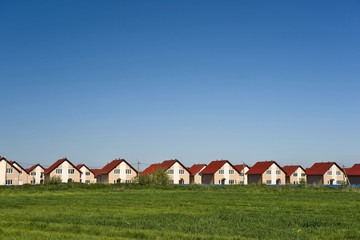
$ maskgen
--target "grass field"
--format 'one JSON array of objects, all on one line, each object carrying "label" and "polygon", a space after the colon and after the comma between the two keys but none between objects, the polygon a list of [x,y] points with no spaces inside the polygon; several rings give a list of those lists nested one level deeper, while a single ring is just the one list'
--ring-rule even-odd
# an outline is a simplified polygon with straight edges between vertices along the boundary
[{"label": "grass field", "polygon": [[360,193],[358,188],[305,187],[239,186],[153,186],[149,187],[130,185],[100,185],[65,184],[61,185],[0,187],[0,239],[338,239],[360,239]]}]

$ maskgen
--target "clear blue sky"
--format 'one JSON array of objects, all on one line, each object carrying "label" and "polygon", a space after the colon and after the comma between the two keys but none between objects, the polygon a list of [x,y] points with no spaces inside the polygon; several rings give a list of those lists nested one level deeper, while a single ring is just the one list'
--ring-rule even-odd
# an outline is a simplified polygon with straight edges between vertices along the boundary
[{"label": "clear blue sky", "polygon": [[227,159],[235,164],[244,162],[250,165],[262,160],[275,160],[280,164],[300,164],[306,167],[317,161],[335,161],[351,166],[360,159],[360,1],[129,1],[0,1],[0,8],[0,154],[21,163],[31,164],[39,162],[46,166],[63,157],[67,157],[76,164],[85,163],[92,167],[100,167],[119,156],[134,164],[138,158],[144,165],[178,157],[188,167],[194,163],[206,163],[218,159]]}]

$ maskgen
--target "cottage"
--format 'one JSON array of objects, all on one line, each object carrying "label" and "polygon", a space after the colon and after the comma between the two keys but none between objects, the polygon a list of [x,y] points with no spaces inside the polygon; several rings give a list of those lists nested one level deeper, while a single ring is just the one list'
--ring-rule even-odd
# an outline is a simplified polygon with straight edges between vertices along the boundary
[{"label": "cottage", "polygon": [[299,184],[302,179],[306,182],[306,178],[305,171],[300,165],[290,165],[288,166],[284,166],[283,169],[285,171],[286,175],[286,183],[289,184]]},{"label": "cottage", "polygon": [[201,178],[201,174],[199,173],[208,165],[204,164],[196,164],[189,168],[188,169],[190,173],[190,184],[202,184]]},{"label": "cottage", "polygon": [[337,163],[333,162],[319,162],[321,163],[316,163],[310,168],[306,169],[306,172],[305,172],[308,184],[325,185],[323,184],[336,185],[340,185],[346,180],[344,171]]},{"label": "cottage", "polygon": [[224,185],[233,184],[239,184],[240,182],[240,172],[227,160],[216,160],[218,161],[213,161],[200,172],[202,179],[202,184],[220,184]]},{"label": "cottage", "polygon": [[47,169],[44,171],[45,181],[47,181],[56,176],[60,177],[61,181],[65,183],[68,182],[80,182],[80,172],[76,167],[75,165],[70,162],[67,158],[63,158],[58,160],[52,165]]},{"label": "cottage", "polygon": [[131,166],[125,159],[116,159],[104,166],[102,169],[93,171],[95,173],[96,181],[99,183],[131,183],[134,177],[136,177],[138,173],[136,169]]},{"label": "cottage", "polygon": [[4,157],[1,157],[0,155],[0,185],[17,185],[19,184],[20,174],[20,170],[13,165]]},{"label": "cottage", "polygon": [[80,182],[89,184],[92,183],[96,183],[95,173],[84,164],[80,164],[75,167],[81,172],[80,178]]},{"label": "cottage", "polygon": [[239,177],[240,175],[240,180],[239,184],[242,184],[247,185],[248,183],[248,178],[247,173],[249,169],[248,165],[244,164],[240,165],[235,165],[233,166],[237,169],[240,174]]},{"label": "cottage", "polygon": [[261,161],[263,162],[258,162],[252,167],[251,167],[247,173],[248,177],[248,183],[251,184],[266,184],[271,185],[269,184],[276,185],[285,184],[285,177],[286,175],[283,169],[274,161]]},{"label": "cottage", "polygon": [[350,184],[353,185],[360,185],[360,164],[354,164],[352,168],[343,169],[345,170],[345,171]]},{"label": "cottage", "polygon": [[26,169],[29,175],[29,183],[32,184],[43,184],[44,182],[44,174],[45,168],[43,167],[39,164],[36,164],[34,165],[28,169]]},{"label": "cottage", "polygon": [[168,160],[164,161],[161,163],[153,164],[151,165],[142,172],[142,174],[151,174],[156,170],[160,168],[167,170],[169,178],[170,178],[170,183],[175,184],[189,184],[190,182],[190,172],[179,160],[175,159],[173,160]]}]

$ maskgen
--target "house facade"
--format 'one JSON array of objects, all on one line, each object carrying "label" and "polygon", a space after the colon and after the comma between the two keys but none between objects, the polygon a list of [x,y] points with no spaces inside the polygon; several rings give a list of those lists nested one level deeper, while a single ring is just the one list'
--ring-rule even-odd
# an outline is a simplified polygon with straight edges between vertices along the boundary
[{"label": "house facade", "polygon": [[44,172],[45,181],[49,181],[52,177],[56,176],[60,178],[62,182],[66,183],[67,182],[80,182],[80,176],[81,174],[74,164],[73,164],[66,158],[62,158],[64,159],[60,159],[57,161],[47,169]]},{"label": "house facade", "polygon": [[200,172],[208,165],[205,164],[196,164],[189,168],[188,169],[190,173],[190,184],[202,184],[202,180]]},{"label": "house facade", "polygon": [[346,174],[349,181],[349,184],[354,185],[360,185],[360,164],[354,164],[352,168],[350,168],[346,169]]},{"label": "house facade", "polygon": [[80,171],[81,175],[80,176],[80,182],[89,184],[92,183],[96,183],[96,180],[94,172],[90,169],[84,164],[80,164],[75,167]]},{"label": "house facade", "polygon": [[125,159],[116,159],[106,165],[101,169],[100,170],[96,170],[95,175],[96,173],[96,182],[101,183],[130,183],[132,182],[134,177],[136,177],[138,173],[136,169],[131,166]]},{"label": "house facade", "polygon": [[208,165],[200,172],[202,179],[202,184],[219,184],[224,185],[235,184],[239,184],[240,182],[240,172],[227,160],[216,160],[218,161],[213,161]]},{"label": "house facade", "polygon": [[341,185],[346,179],[344,171],[337,163],[333,162],[318,162],[320,163],[316,163],[310,168],[306,169],[306,174],[307,182],[308,184],[321,185]]},{"label": "house facade", "polygon": [[28,169],[26,169],[29,175],[29,179],[28,183],[31,184],[43,184],[44,182],[44,174],[45,168],[40,165],[41,164],[38,164],[34,165]]},{"label": "house facade", "polygon": [[19,164],[15,161],[10,161],[10,163],[20,171],[19,174],[18,186],[19,185],[21,185],[29,183],[29,175],[27,171]]},{"label": "house facade", "polygon": [[263,162],[258,162],[252,167],[251,167],[247,173],[248,177],[248,184],[261,184],[274,185],[278,185],[285,184],[286,176],[286,175],[283,169],[274,161],[261,161]]},{"label": "house facade", "polygon": [[247,173],[249,169],[249,167],[245,164],[241,164],[243,165],[234,165],[234,167],[238,170],[239,174],[239,184],[247,185],[248,183],[248,177]]},{"label": "house facade", "polygon": [[305,171],[300,165],[287,165],[289,166],[284,166],[283,169],[285,171],[286,175],[286,184],[299,184],[302,179],[306,182],[306,178]]},{"label": "house facade", "polygon": [[4,157],[0,157],[0,185],[19,185],[20,175],[20,170],[14,166]]}]

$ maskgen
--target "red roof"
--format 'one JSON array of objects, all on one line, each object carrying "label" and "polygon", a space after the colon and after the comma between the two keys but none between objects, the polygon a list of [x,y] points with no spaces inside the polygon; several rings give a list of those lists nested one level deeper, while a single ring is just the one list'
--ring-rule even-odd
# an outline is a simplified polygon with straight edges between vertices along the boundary
[{"label": "red roof", "polygon": [[[21,171],[17,168],[21,168],[25,173],[28,173],[26,169],[25,169],[19,164],[15,161],[9,161],[9,162],[13,167],[18,169],[19,173]],[[17,166],[14,165],[15,163],[16,165]]]},{"label": "red roof", "polygon": [[286,174],[286,176],[289,176],[300,167],[301,168],[304,170],[300,165],[291,165],[287,166],[283,166],[282,168]]},{"label": "red roof", "polygon": [[354,164],[352,168],[348,168],[346,172],[347,175],[350,176],[360,176],[360,164]]},{"label": "red roof", "polygon": [[129,166],[137,173],[137,170],[130,165],[125,159],[116,159],[114,160],[103,167],[98,174],[108,174],[110,172],[122,162],[124,162]]},{"label": "red roof", "polygon": [[258,162],[252,167],[251,167],[247,173],[249,175],[256,175],[263,174],[272,164],[276,164],[283,172],[284,170],[274,161],[261,161],[263,162]]},{"label": "red roof", "polygon": [[57,160],[54,164],[49,167],[50,168],[45,169],[44,174],[48,174],[50,173],[61,164],[65,161],[69,162],[75,169],[79,171],[67,158],[65,158]]},{"label": "red roof", "polygon": [[39,164],[36,164],[31,167],[25,170],[29,173],[33,170],[38,166],[39,166],[43,169],[45,170],[46,169]]},{"label": "red roof", "polygon": [[221,168],[225,163],[229,163],[237,172],[238,170],[227,160],[215,160],[217,161],[213,161],[201,171],[201,174],[213,174]]},{"label": "red roof", "polygon": [[95,177],[97,177],[100,173],[101,169],[89,169],[94,173]]},{"label": "red roof", "polygon": [[341,167],[340,167],[334,162],[321,162],[319,163],[315,163],[311,168],[307,168],[306,171],[306,175],[323,175],[335,164],[339,169],[343,171]]},{"label": "red roof", "polygon": [[248,165],[244,164],[240,164],[242,165],[234,165],[234,168],[237,169],[238,172],[240,172],[245,168],[243,167],[248,167],[249,169]]},{"label": "red roof", "polygon": [[96,174],[92,171],[93,170],[89,168],[84,164],[79,164],[75,167],[80,171],[80,169],[84,166],[91,172],[95,175]]},{"label": "red roof", "polygon": [[206,167],[206,164],[196,164],[192,166],[193,167],[188,168],[188,172],[189,171],[191,176],[193,176],[197,174],[205,165]]},{"label": "red roof", "polygon": [[149,167],[144,170],[141,174],[150,174],[154,172],[157,169],[161,167],[166,168],[164,169],[169,169],[171,166],[177,162],[187,171],[190,173],[189,171],[179,160],[175,159],[173,160],[169,160],[163,161],[160,165],[160,163],[150,165]]}]

